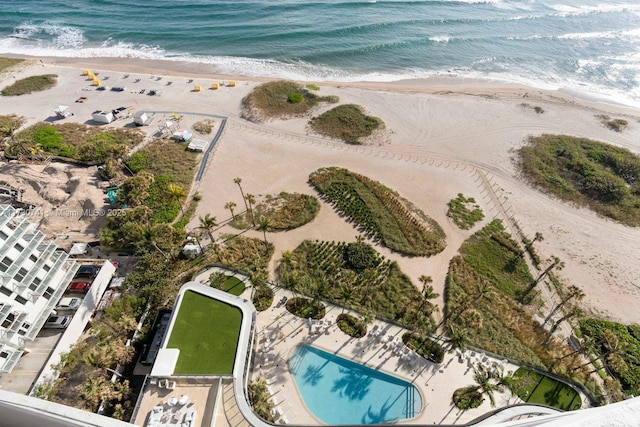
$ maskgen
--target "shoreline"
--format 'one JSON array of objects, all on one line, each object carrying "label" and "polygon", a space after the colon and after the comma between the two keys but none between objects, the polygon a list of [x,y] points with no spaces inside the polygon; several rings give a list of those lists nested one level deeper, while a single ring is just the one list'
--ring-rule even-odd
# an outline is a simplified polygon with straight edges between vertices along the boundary
[{"label": "shoreline", "polygon": [[[338,88],[342,87],[403,93],[419,93],[437,95],[463,95],[496,98],[516,98],[574,104],[591,109],[629,116],[640,116],[640,107],[609,100],[570,88],[546,89],[520,83],[501,81],[493,79],[441,74],[423,78],[388,81],[334,81],[296,80],[305,83],[313,83]],[[190,78],[193,77],[261,83],[276,80],[288,80],[285,78],[222,74],[211,70],[212,64],[194,62],[136,58],[91,57],[81,58],[49,56],[36,56],[12,54],[0,54],[0,56],[23,59],[34,62],[38,61],[51,66],[119,72]]]}]

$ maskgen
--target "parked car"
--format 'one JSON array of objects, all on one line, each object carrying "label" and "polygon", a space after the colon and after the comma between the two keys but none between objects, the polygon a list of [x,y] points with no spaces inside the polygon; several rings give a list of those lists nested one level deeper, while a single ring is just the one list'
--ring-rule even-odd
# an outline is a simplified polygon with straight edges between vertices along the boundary
[{"label": "parked car", "polygon": [[78,270],[76,274],[76,277],[90,277],[92,278],[96,276],[100,269],[100,268],[95,266],[89,265],[82,265]]},{"label": "parked car", "polygon": [[58,315],[51,315],[47,320],[43,326],[43,328],[66,328],[71,320],[72,317],[67,315],[60,316]]},{"label": "parked car", "polygon": [[91,282],[81,281],[75,281],[70,284],[70,285],[67,290],[69,292],[83,293],[87,293],[89,290],[91,286]]},{"label": "parked car", "polygon": [[74,297],[63,297],[59,302],[55,309],[57,311],[62,311],[69,310],[67,311],[75,310],[79,307],[82,302],[82,298]]}]

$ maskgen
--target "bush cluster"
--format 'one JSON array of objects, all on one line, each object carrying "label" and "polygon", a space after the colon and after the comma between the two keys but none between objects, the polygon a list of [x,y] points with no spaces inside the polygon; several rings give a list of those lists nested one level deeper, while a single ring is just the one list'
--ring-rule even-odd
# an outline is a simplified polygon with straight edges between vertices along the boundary
[{"label": "bush cluster", "polygon": [[338,315],[336,319],[338,327],[341,331],[350,336],[356,338],[361,338],[365,336],[367,332],[367,326],[365,322],[352,316],[348,314],[343,313]]},{"label": "bush cluster", "polygon": [[640,157],[626,149],[583,138],[561,135],[544,135],[537,137],[530,137],[529,145],[520,149],[519,154],[521,168],[525,176],[535,185],[563,199],[588,207],[598,213],[627,225],[636,226],[640,225]]},{"label": "bush cluster", "polygon": [[366,115],[362,106],[354,104],[344,104],[336,107],[312,119],[309,123],[310,127],[316,132],[322,135],[333,138],[339,139],[351,144],[361,144],[362,139],[371,136],[374,131],[385,128],[384,122],[379,118]]}]

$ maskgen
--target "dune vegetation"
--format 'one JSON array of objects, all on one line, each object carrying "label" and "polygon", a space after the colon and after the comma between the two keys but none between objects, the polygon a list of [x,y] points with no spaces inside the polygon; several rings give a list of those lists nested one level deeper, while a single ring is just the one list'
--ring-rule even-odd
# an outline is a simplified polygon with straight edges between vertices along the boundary
[{"label": "dune vegetation", "polygon": [[46,90],[56,85],[58,76],[54,74],[48,74],[44,75],[32,76],[18,80],[12,84],[4,88],[0,93],[4,96],[18,96]]},{"label": "dune vegetation", "polygon": [[345,169],[332,167],[319,169],[311,174],[309,180],[324,197],[360,227],[362,232],[368,234],[390,249],[403,254],[418,256],[431,256],[443,251],[446,245],[444,232],[439,224],[401,198],[398,194],[376,181]]},{"label": "dune vegetation", "polygon": [[640,156],[634,154],[629,150],[584,138],[580,138],[564,135],[546,135],[531,137],[528,145],[519,150],[520,166],[525,177],[538,187],[560,198],[589,208],[601,215],[630,226],[640,226]]},{"label": "dune vegetation", "polygon": [[338,106],[311,119],[309,123],[310,127],[316,132],[324,136],[341,140],[351,144],[362,144],[363,140],[371,135],[377,130],[386,128],[384,122],[379,118],[365,114],[364,108],[355,104],[347,104]]},{"label": "dune vegetation", "polygon": [[334,96],[329,96],[321,97],[310,91],[302,85],[292,81],[280,80],[264,83],[258,86],[242,100],[242,117],[254,121],[262,121],[277,118],[287,118],[299,116],[306,114],[312,108],[323,102],[335,103],[339,101],[338,97]]}]

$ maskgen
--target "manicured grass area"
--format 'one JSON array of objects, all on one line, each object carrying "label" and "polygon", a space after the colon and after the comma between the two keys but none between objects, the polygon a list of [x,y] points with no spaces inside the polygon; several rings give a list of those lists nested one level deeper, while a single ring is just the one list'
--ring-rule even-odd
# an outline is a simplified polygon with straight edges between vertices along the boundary
[{"label": "manicured grass area", "polygon": [[322,135],[333,138],[342,140],[351,144],[361,144],[363,139],[372,135],[374,131],[385,128],[385,124],[380,118],[366,115],[363,107],[355,104],[344,104],[336,107],[312,119],[309,123],[310,127],[316,132]]},{"label": "manicured grass area", "polygon": [[3,96],[18,96],[46,90],[54,86],[57,82],[57,75],[53,74],[46,74],[48,75],[31,76],[17,81],[11,85],[4,88],[1,92]]},{"label": "manicured grass area", "polygon": [[515,384],[516,382],[515,392],[522,400],[528,403],[542,404],[563,410],[576,410],[581,407],[582,401],[578,393],[570,387],[562,383],[551,378],[523,368],[519,368],[514,374]]},{"label": "manicured grass area", "polygon": [[446,248],[445,235],[438,223],[414,207],[396,193],[380,183],[369,178],[341,168],[332,167],[319,169],[310,175],[309,180],[315,188],[366,232],[379,239],[383,245],[399,253],[417,256],[428,256],[437,254]]},{"label": "manicured grass area", "polygon": [[175,370],[175,374],[194,375],[228,375],[232,374],[239,336],[242,317],[240,309],[192,291],[187,291],[184,295],[166,348],[178,348],[180,353]]},{"label": "manicured grass area", "polygon": [[467,198],[461,193],[459,193],[456,199],[452,199],[448,204],[447,216],[449,216],[459,228],[467,230],[473,227],[476,223],[484,218],[484,214],[473,198]]},{"label": "manicured grass area", "polygon": [[282,80],[264,83],[258,86],[248,95],[242,101],[243,110],[242,114],[246,119],[260,121],[272,118],[284,118],[303,115],[320,102],[338,102],[338,97],[332,96],[320,97],[295,82]]},{"label": "manicured grass area", "polygon": [[223,284],[221,289],[224,291],[236,296],[240,296],[246,287],[243,281],[235,277],[232,276],[227,278]]},{"label": "manicured grass area", "polygon": [[432,305],[423,298],[419,290],[400,270],[397,263],[385,260],[369,245],[363,242],[351,242],[304,241],[292,252],[284,253],[278,267],[279,278],[284,287],[311,296],[336,302],[347,306],[426,331],[432,330],[435,324],[431,316]]},{"label": "manicured grass area", "polygon": [[640,157],[628,150],[588,139],[562,135],[543,135],[538,137],[530,137],[529,145],[520,149],[519,154],[521,168],[525,177],[538,187],[568,201],[587,207],[600,214],[630,226],[640,226]]}]

